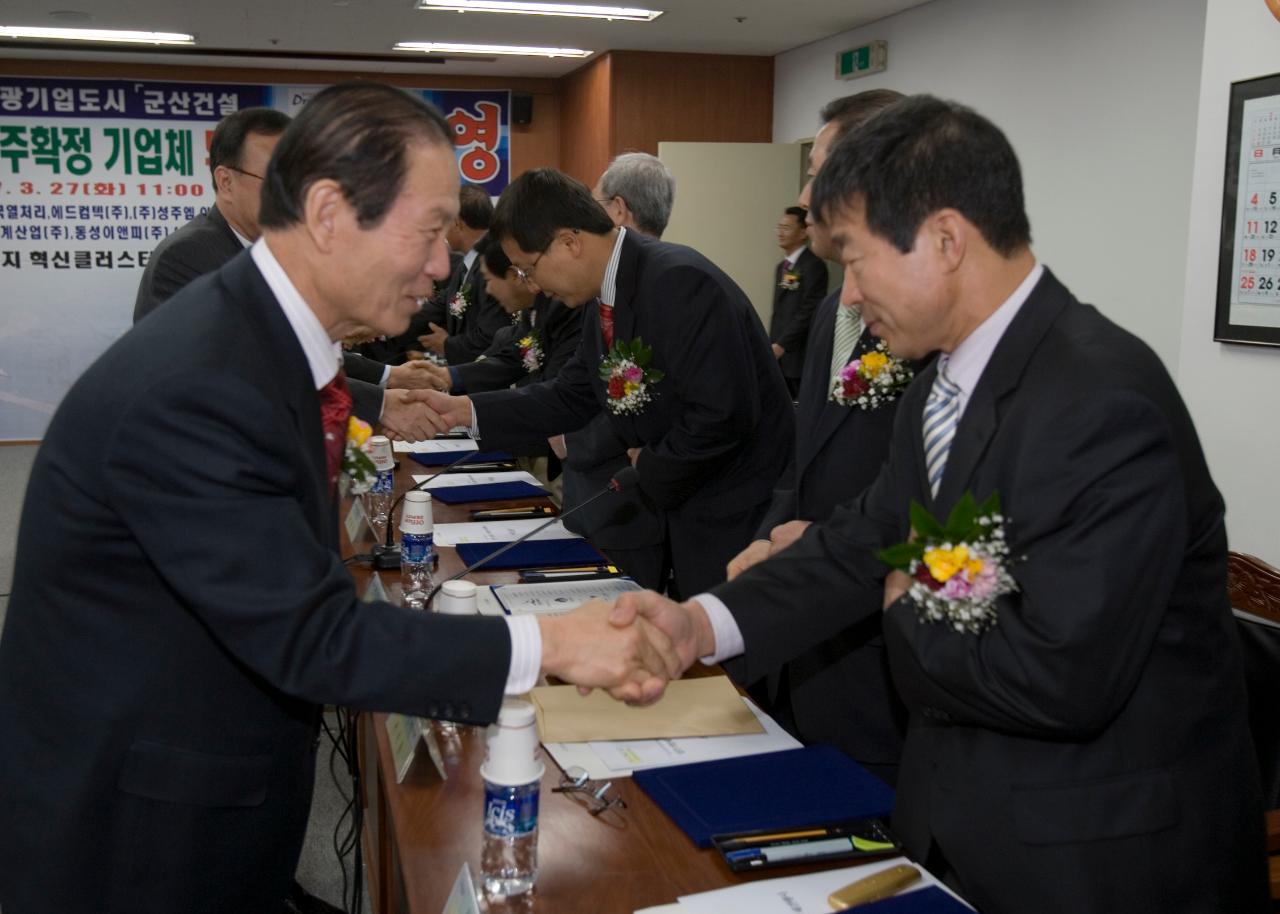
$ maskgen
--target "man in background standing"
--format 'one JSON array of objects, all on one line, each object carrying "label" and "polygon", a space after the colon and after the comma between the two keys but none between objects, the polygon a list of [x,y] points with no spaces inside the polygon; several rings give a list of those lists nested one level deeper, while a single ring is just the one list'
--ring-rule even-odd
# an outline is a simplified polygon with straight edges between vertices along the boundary
[{"label": "man in background standing", "polygon": [[810,249],[808,232],[806,227],[807,211],[803,206],[791,206],[784,211],[777,226],[776,237],[785,256],[775,269],[775,280],[770,331],[773,351],[778,360],[792,398],[797,396],[804,367],[809,326],[815,308],[826,294],[829,276],[826,264]]}]

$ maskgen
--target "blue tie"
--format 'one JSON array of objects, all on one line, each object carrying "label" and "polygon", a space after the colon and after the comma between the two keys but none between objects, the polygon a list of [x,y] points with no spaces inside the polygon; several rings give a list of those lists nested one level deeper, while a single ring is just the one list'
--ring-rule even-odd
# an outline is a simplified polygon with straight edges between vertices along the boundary
[{"label": "blue tie", "polygon": [[931,494],[936,497],[945,469],[950,448],[956,432],[960,411],[960,389],[946,374],[945,360],[940,366],[926,403],[923,418],[923,440],[927,473]]}]

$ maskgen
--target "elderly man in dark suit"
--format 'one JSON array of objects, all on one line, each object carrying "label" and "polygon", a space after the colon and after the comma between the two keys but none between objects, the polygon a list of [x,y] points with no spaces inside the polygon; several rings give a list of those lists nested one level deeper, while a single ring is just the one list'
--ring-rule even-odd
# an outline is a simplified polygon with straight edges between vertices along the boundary
[{"label": "elderly man in dark suit", "polygon": [[[851,362],[877,350],[881,341],[865,328],[855,302],[842,306],[838,289],[817,308],[810,329],[802,380],[797,401],[796,453],[776,488],[771,506],[752,543],[728,565],[729,579],[790,544],[808,523],[825,521],[838,505],[861,493],[875,478],[887,458],[899,398],[871,406],[841,400],[835,393],[841,371]],[[906,714],[891,685],[878,617],[859,621],[790,662],[770,678],[767,689],[772,714],[804,741],[835,744],[890,784],[895,783]],[[834,143],[904,96],[881,88],[834,100],[820,111],[822,124],[810,151],[809,178],[799,198],[807,212],[813,182]],[[840,256],[823,225],[809,225],[810,250],[818,257],[835,260]],[[921,370],[923,363],[911,363],[912,372]]]},{"label": "elderly man in dark suit", "polygon": [[269,108],[246,108],[225,117],[216,126],[210,143],[209,160],[214,189],[214,202],[207,212],[199,215],[166,237],[153,251],[139,285],[134,312],[135,324],[196,278],[219,268],[260,236],[259,213],[262,184],[272,152],[291,119],[285,113]]},{"label": "elderly man in dark suit", "polygon": [[[215,204],[163,240],[152,253],[139,285],[134,316],[135,324],[195,279],[220,268],[260,237],[261,187],[272,152],[291,119],[275,109],[248,108],[226,116],[215,129],[210,146],[210,163],[215,189]],[[387,366],[351,352],[343,355],[356,415],[373,425],[381,424],[398,437],[413,440],[430,436],[430,427],[422,422],[422,410],[410,390],[428,385],[422,365]]]},{"label": "elderly man in dark suit", "polygon": [[472,424],[473,403],[477,430],[487,446],[536,434],[553,435],[579,428],[603,409],[638,470],[640,490],[664,511],[677,588],[689,594],[723,579],[725,563],[749,541],[767,507],[773,485],[789,459],[794,431],[793,409],[761,324],[745,295],[723,272],[690,248],[656,241],[614,225],[584,186],[553,169],[522,174],[502,195],[493,232],[524,277],[567,304],[586,308],[579,352],[553,381],[513,391],[480,394],[470,398],[428,393],[428,400],[442,416],[441,427]]},{"label": "elderly man in dark suit", "polygon": [[19,537],[17,571],[0,649],[0,901],[6,913],[122,914],[278,913],[294,871],[309,807],[322,703],[481,723],[494,720],[504,695],[522,692],[544,671],[633,700],[654,699],[675,660],[667,641],[650,627],[615,640],[600,608],[551,619],[434,616],[384,603],[362,604],[339,556],[336,502],[349,405],[336,344],[357,326],[398,334],[447,265],[443,234],[457,207],[457,172],[450,129],[439,112],[400,89],[364,82],[330,87],[314,97],[284,135],[268,168],[262,211],[263,238],[224,267],[195,281],[115,344],[79,379],[55,414],[32,471]]},{"label": "elderly man in dark suit", "polygon": [[816,307],[826,295],[829,277],[826,263],[812,251],[806,223],[808,214],[804,206],[787,207],[780,218],[776,231],[778,243],[785,256],[775,267],[773,300],[770,330],[773,351],[778,360],[790,392],[794,398],[798,393],[806,359],[806,348],[810,324]]},{"label": "elderly man in dark suit", "polygon": [[[1147,346],[1074,297],[1031,253],[1018,162],[1004,135],[992,123],[958,105],[921,95],[892,106],[837,146],[814,182],[813,209],[842,251],[846,299],[859,303],[866,325],[900,355],[944,354],[916,380],[899,407],[889,461],[873,486],[787,548],[714,591],[681,605],[651,593],[619,601],[614,621],[626,625],[636,610],[673,634],[687,664],[701,655],[764,672],[881,609],[892,677],[910,713],[892,825],[912,854],[943,875],[984,914],[1107,912],[1265,912],[1267,908],[1261,793],[1248,728],[1240,658],[1227,599],[1224,511],[1188,415],[1165,368]],[[964,588],[933,589],[885,566],[876,551],[908,539],[913,500],[944,520],[966,492],[982,501],[998,493],[1008,554],[964,575],[1005,569],[1017,589],[971,588],[986,624],[973,627],[960,612]]]}]

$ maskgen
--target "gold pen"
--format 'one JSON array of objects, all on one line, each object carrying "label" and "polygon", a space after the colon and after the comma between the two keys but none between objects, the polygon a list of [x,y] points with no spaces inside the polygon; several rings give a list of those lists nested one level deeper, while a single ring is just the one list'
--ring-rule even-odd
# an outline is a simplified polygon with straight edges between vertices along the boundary
[{"label": "gold pen", "polygon": [[828,900],[832,910],[841,911],[891,896],[920,878],[920,871],[912,864],[899,864],[849,884],[830,894]]}]

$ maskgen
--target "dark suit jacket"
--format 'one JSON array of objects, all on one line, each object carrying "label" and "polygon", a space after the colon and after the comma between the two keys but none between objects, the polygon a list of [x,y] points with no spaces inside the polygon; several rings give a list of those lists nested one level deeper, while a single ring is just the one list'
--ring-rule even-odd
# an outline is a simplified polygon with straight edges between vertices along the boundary
[{"label": "dark suit jacket", "polygon": [[[653,351],[651,367],[666,372],[639,415],[608,415],[612,427],[628,447],[644,447],[637,464],[640,490],[665,512],[676,576],[683,592],[692,593],[722,580],[726,562],[749,541],[765,509],[774,484],[789,458],[794,432],[793,408],[759,320],[745,295],[722,271],[692,249],[625,233],[617,276],[614,322],[615,340],[642,339]],[[576,430],[607,406],[607,387],[598,372],[605,352],[597,308],[587,305],[579,351],[554,380],[513,391],[473,396],[479,427],[487,447],[532,432],[548,435]]]},{"label": "dark suit jacket", "polygon": [[[581,308],[571,308],[559,301],[539,293],[532,308],[520,314],[520,323],[500,329],[482,359],[452,368],[459,382],[454,391],[458,393],[501,389],[513,385],[518,387],[555,377],[576,351],[581,337],[582,313]],[[543,351],[542,363],[532,373],[524,366],[519,347],[520,340],[535,331]]]},{"label": "dark suit jacket", "polygon": [[781,288],[784,261],[780,261],[775,268],[773,306],[770,328],[770,340],[786,350],[779,361],[785,378],[801,378],[806,358],[806,348],[811,320],[815,309],[827,294],[828,274],[826,263],[805,246],[792,270],[799,274],[798,288],[791,290]]},{"label": "dark suit jacket", "polygon": [[133,319],[135,324],[193,280],[220,267],[245,249],[215,205],[164,238],[151,254],[141,279],[136,299]]},{"label": "dark suit jacket", "polygon": [[[495,299],[487,294],[486,282],[480,268],[484,250],[491,241],[486,234],[473,247],[479,253],[461,279],[460,288],[465,289],[468,304],[461,316],[455,315],[450,308],[447,312],[446,328],[449,334],[444,346],[446,361],[452,365],[464,364],[473,361],[487,349],[496,333],[509,324],[509,316]],[[446,301],[448,306],[458,290],[454,289]]]},{"label": "dark suit jacket", "polygon": [[[779,482],[768,514],[757,532],[757,539],[767,539],[773,527],[795,519],[825,522],[837,505],[852,500],[874,481],[888,455],[898,401],[870,410],[839,405],[831,400],[830,365],[840,290],[833,291],[816,310],[806,348],[807,354],[797,404],[797,434],[795,454]],[[890,682],[879,616],[863,619],[786,664],[785,675],[770,685],[770,692],[788,698],[795,726],[803,740],[834,744],[887,780],[895,779],[906,714]],[[874,350],[880,341],[866,330],[845,358],[846,362]],[[914,364],[917,374],[925,364]]]},{"label": "dark suit jacket", "polygon": [[19,562],[0,648],[0,898],[6,914],[30,912],[165,914],[176,912],[279,912],[290,885],[308,818],[320,708],[324,703],[484,722],[496,718],[511,652],[501,621],[434,616],[385,604],[361,604],[336,550],[339,526],[325,471],[319,401],[302,348],[248,253],[221,269],[195,282],[110,348],[74,385],[52,420],[31,474],[18,547]]},{"label": "dark suit jacket", "polygon": [[1260,790],[1245,717],[1246,702],[1226,592],[1226,544],[1222,501],[1209,475],[1190,417],[1159,359],[1141,342],[1077,301],[1047,272],[1000,341],[962,416],[937,500],[928,494],[920,430],[923,408],[936,368],[922,374],[899,406],[890,460],[872,488],[784,552],[717,590],[743,629],[746,667],[769,669],[847,626],[851,619],[880,614],[883,573],[873,550],[906,537],[908,504],[914,497],[943,518],[966,489],[980,499],[999,492],[1019,593],[1001,599],[996,627],[978,636],[923,622],[905,599],[883,614],[892,676],[910,712],[893,823],[911,853],[923,860],[933,848],[947,859],[966,898],[983,912],[1266,911]]}]

